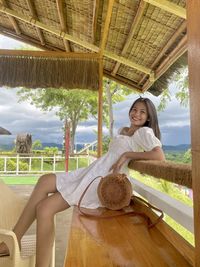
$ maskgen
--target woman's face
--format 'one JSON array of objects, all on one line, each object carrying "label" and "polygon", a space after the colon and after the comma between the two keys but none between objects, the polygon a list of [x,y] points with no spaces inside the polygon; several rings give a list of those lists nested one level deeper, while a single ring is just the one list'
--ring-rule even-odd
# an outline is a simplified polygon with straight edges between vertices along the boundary
[{"label": "woman's face", "polygon": [[129,115],[129,118],[132,126],[140,127],[144,125],[148,118],[148,114],[146,106],[144,102],[136,102],[136,103],[133,107]]}]

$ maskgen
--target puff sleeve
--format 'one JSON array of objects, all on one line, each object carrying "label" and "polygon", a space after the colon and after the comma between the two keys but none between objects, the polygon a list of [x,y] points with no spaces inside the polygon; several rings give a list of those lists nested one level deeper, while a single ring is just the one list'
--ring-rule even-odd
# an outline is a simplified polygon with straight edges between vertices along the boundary
[{"label": "puff sleeve", "polygon": [[139,150],[147,151],[151,151],[153,148],[157,146],[162,147],[162,145],[160,141],[155,135],[152,129],[148,127],[142,127],[135,132],[134,137],[134,141]]}]

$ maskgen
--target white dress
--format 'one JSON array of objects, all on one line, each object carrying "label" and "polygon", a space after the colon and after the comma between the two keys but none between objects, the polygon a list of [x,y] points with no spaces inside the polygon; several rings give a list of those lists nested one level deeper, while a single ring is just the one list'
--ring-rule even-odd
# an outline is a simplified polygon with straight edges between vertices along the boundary
[{"label": "white dress", "polygon": [[[67,173],[56,173],[56,185],[57,189],[61,194],[64,199],[70,206],[77,205],[79,200],[82,193],[90,182],[97,176],[104,176],[108,174],[110,168],[119,158],[124,152],[132,151],[136,152],[143,151],[151,151],[154,147],[159,146],[161,147],[161,142],[155,136],[152,129],[147,127],[142,127],[137,130],[132,136],[118,135],[113,139],[109,146],[108,152],[104,155],[96,160],[86,168],[81,168],[71,172]],[[98,199],[97,192],[97,187],[100,180],[96,179],[91,185],[88,190],[82,201],[81,206],[87,208],[94,209],[102,206]],[[121,173],[127,173],[128,169],[127,167],[128,161],[121,170]]]}]

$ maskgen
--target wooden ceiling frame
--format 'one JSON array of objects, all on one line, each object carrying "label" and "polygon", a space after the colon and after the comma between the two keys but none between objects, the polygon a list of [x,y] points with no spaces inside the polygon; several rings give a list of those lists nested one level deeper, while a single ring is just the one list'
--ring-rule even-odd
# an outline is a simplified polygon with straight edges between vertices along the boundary
[{"label": "wooden ceiling frame", "polygon": [[[124,45],[122,50],[121,52],[121,56],[124,56],[127,51],[130,44],[132,40],[138,25],[139,24],[142,17],[147,4],[147,3],[142,0],[141,1],[139,5],[138,9],[133,21],[131,28]],[[122,63],[117,62],[115,65],[111,74],[113,76],[115,76],[121,64]]]},{"label": "wooden ceiling frame", "polygon": [[[61,27],[61,31],[66,33],[68,32],[67,27],[66,16],[64,16],[64,4],[62,0],[56,0],[56,4],[59,18]],[[66,52],[67,52],[71,51],[71,47],[69,41],[63,38],[63,42],[65,47]]]},{"label": "wooden ceiling frame", "polygon": [[[15,18],[12,16],[7,14],[7,16],[10,21],[10,22],[12,25],[17,35],[20,35],[21,33],[21,31],[17,23]],[[6,1],[5,0],[1,0],[2,4],[6,7],[8,8],[8,5]]]},{"label": "wooden ceiling frame", "polygon": [[[175,63],[178,58],[184,54],[187,50],[187,36],[185,35],[180,41],[178,44],[159,66],[156,70],[155,73],[155,80],[159,79],[161,75],[165,73],[170,67],[171,66]],[[148,90],[151,86],[153,83],[153,81],[151,81],[148,79],[143,86],[142,92],[143,91],[144,92]]]},{"label": "wooden ceiling frame", "polygon": [[[100,49],[100,48],[90,43],[83,41],[76,37],[68,34],[59,30],[53,29],[52,28],[52,27],[46,25],[35,19],[34,18],[25,16],[21,14],[19,14],[15,11],[8,8],[4,6],[0,5],[0,12],[10,15],[23,21],[32,25],[40,28],[58,36],[75,43],[88,49],[94,52],[95,52],[99,53]],[[140,71],[142,72],[150,75],[153,71],[151,69],[138,64],[121,56],[117,56],[117,55],[108,51],[104,50],[104,52],[103,56],[105,56],[115,61],[118,61],[123,64]]]},{"label": "wooden ceiling frame", "polygon": [[[34,19],[38,20],[38,16],[36,10],[32,1],[33,0],[26,0],[28,7],[31,13],[31,15]],[[45,43],[44,36],[41,29],[37,27],[36,28],[37,34],[39,38],[42,45],[43,46],[45,46]]]},{"label": "wooden ceiling frame", "polygon": [[143,0],[146,2],[157,7],[175,15],[184,19],[186,19],[186,9],[174,3],[167,0]]},{"label": "wooden ceiling frame", "polygon": [[[151,64],[150,68],[153,70],[154,70],[154,69],[162,57],[165,56],[165,55],[167,51],[178,37],[182,35],[181,34],[185,31],[186,31],[186,21],[184,20],[181,25],[176,31],[170,38],[163,48],[161,50],[155,61]],[[144,75],[141,80],[140,80],[138,84],[139,86],[143,83],[147,76],[148,75]]]}]

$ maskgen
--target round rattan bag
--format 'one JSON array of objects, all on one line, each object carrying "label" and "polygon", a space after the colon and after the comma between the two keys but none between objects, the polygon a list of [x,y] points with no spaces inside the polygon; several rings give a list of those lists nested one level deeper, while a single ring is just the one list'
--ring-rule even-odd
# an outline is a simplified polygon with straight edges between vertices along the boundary
[{"label": "round rattan bag", "polygon": [[131,200],[132,192],[132,186],[129,180],[125,174],[121,174],[117,173],[118,174],[110,174],[104,177],[102,177],[98,186],[97,191],[99,199],[103,206],[107,207],[108,209],[115,210],[119,210],[129,205]]}]

